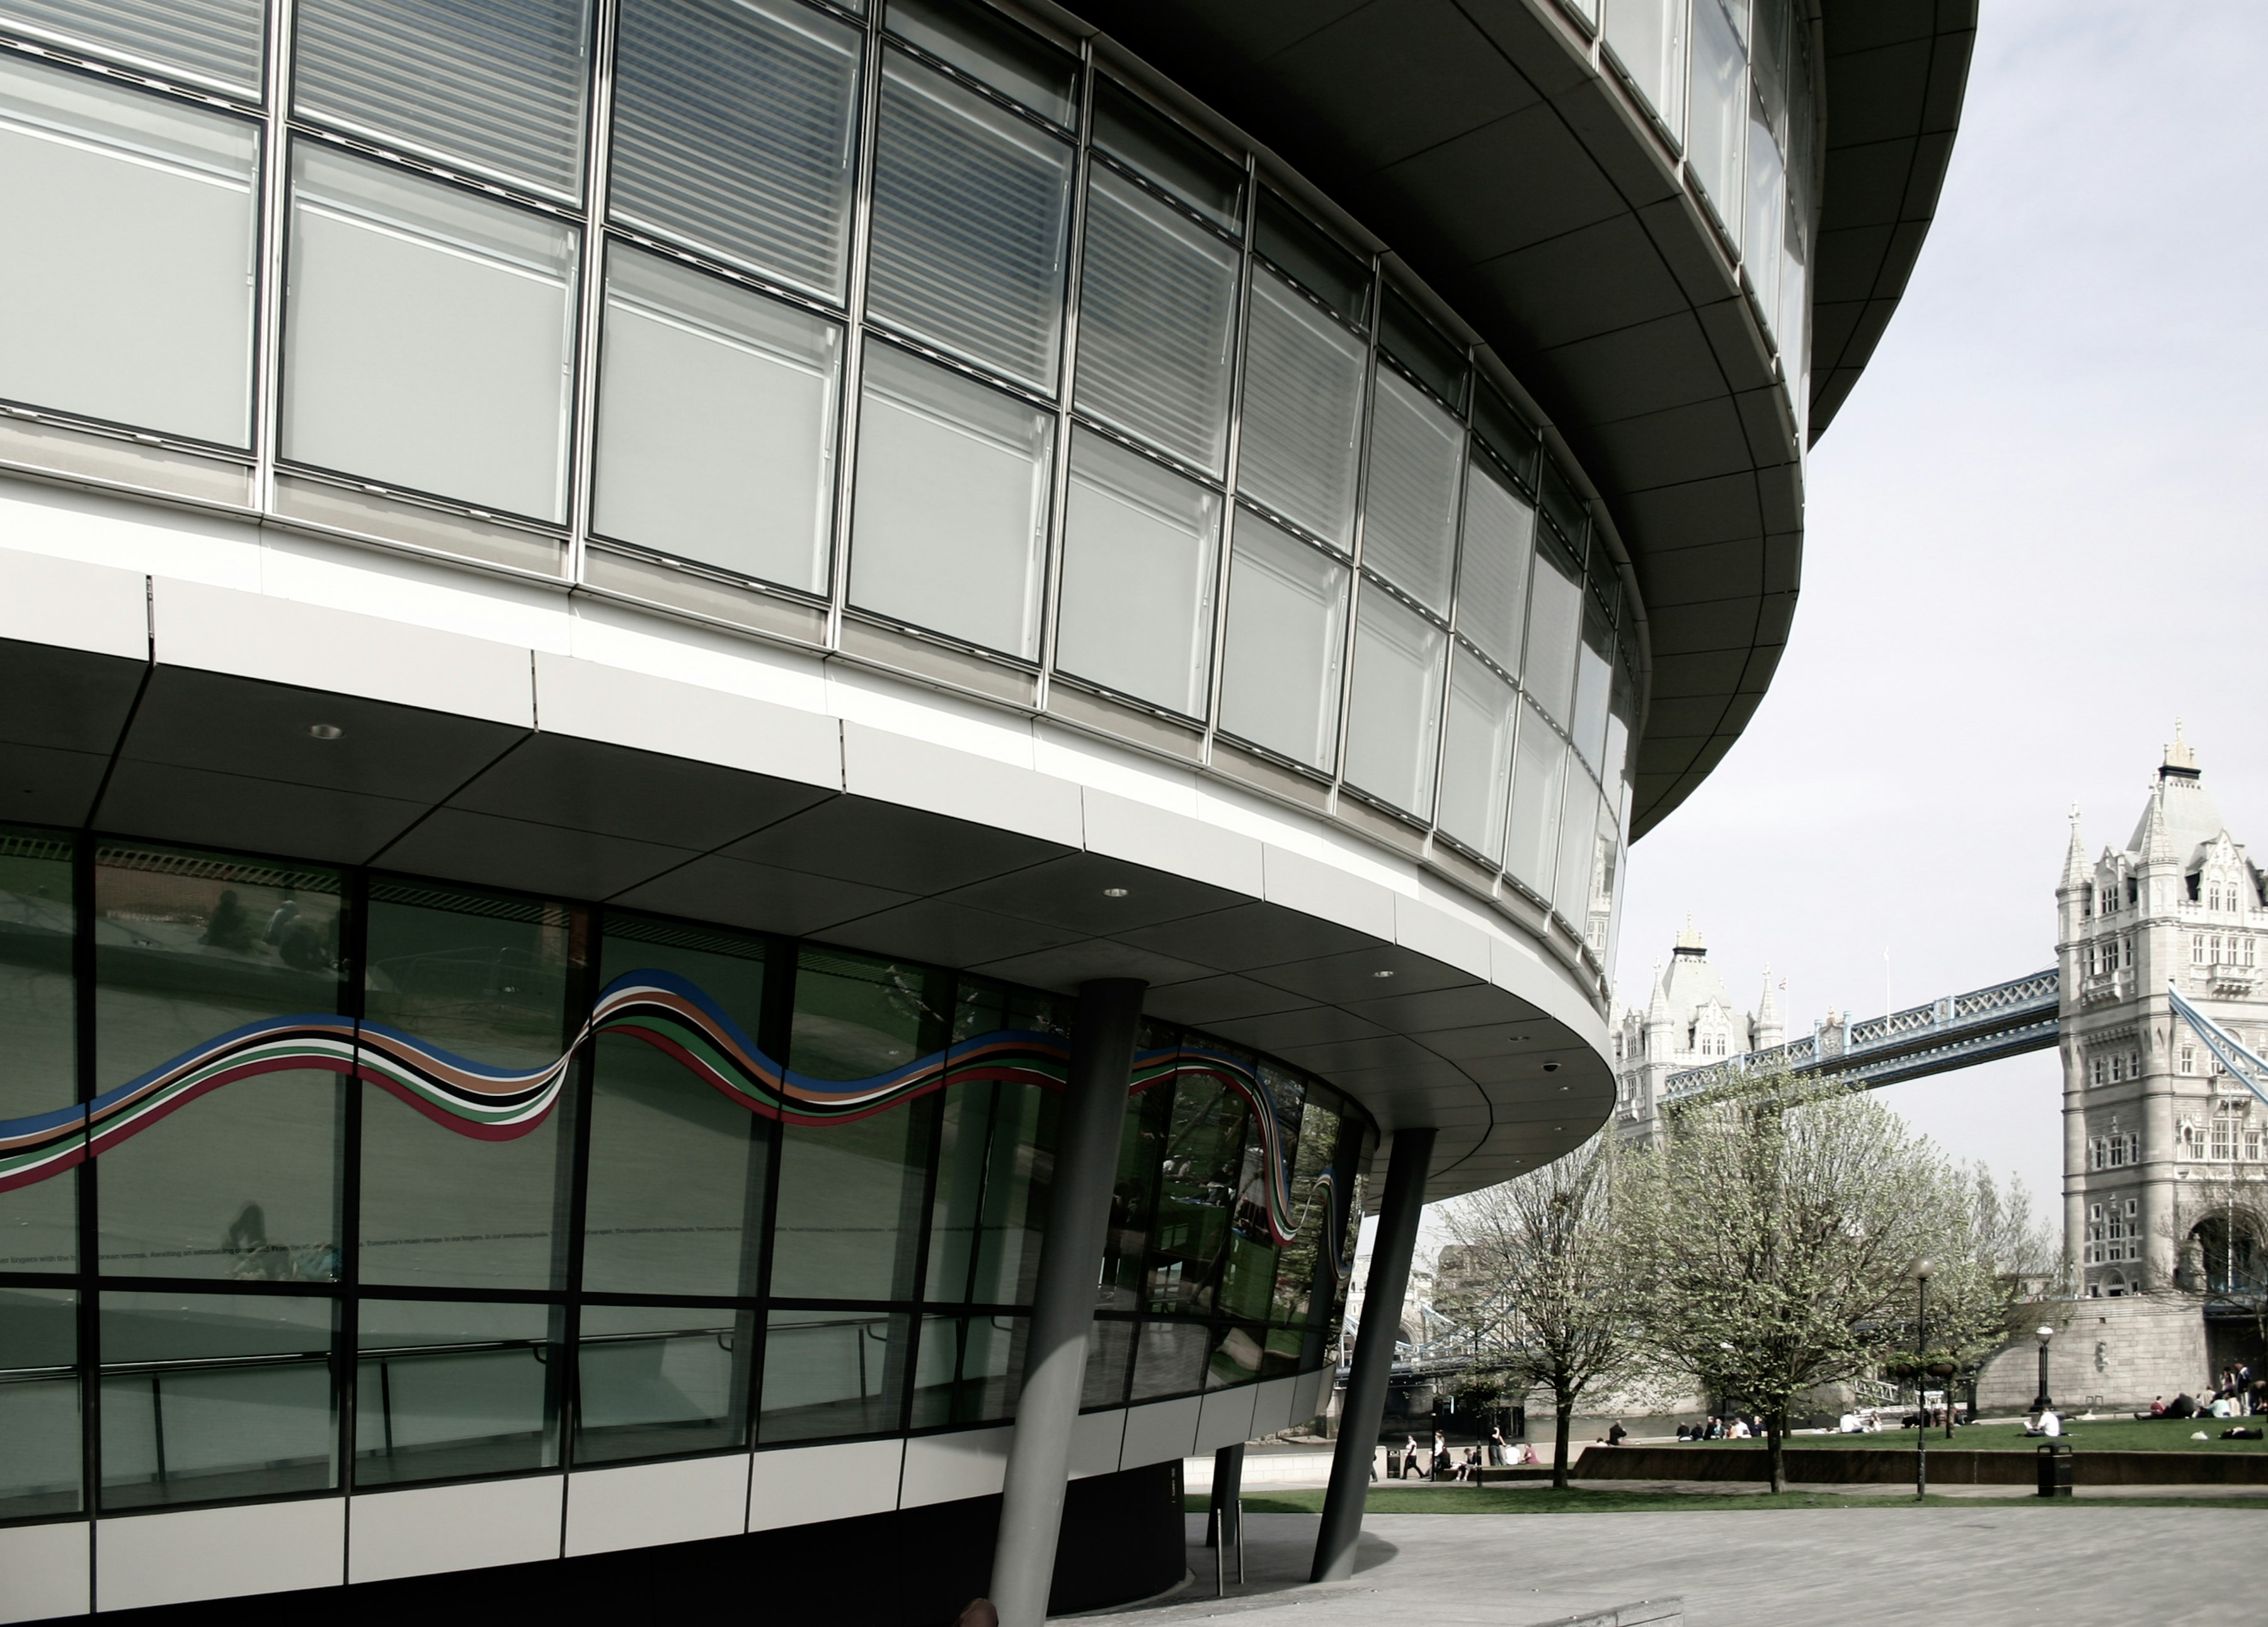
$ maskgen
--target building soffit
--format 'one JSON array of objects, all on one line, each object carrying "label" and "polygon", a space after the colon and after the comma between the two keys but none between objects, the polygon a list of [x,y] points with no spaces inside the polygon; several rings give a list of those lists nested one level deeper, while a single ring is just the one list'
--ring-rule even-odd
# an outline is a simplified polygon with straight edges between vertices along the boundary
[{"label": "building soffit", "polygon": [[[1793,616],[1800,570],[1803,492],[1797,431],[1744,280],[1679,175],[1677,156],[1592,43],[1546,0],[1070,0],[1067,8],[1227,117],[1314,184],[1449,308],[1446,315],[1502,363],[1555,443],[1570,453],[1638,590],[1645,709],[1634,768],[1633,835],[1656,825],[1712,771],[1745,728],[1776,668]],[[1827,158],[1814,289],[1813,439],[1847,396],[1896,305],[1934,209],[1961,105],[1975,23],[1975,0],[1809,0],[1822,75]]]}]

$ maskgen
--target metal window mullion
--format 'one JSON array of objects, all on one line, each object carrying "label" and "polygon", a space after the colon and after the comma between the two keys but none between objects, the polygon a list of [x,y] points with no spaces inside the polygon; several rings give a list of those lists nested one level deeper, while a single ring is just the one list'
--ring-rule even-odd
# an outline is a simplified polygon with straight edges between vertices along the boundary
[{"label": "metal window mullion", "polygon": [[1094,69],[1091,38],[1082,41],[1079,118],[1070,201],[1071,214],[1064,289],[1064,318],[1057,381],[1055,444],[1048,525],[1044,540],[1042,622],[1035,655],[1040,666],[1034,704],[1042,711],[1048,703],[1054,659],[1066,526],[1072,423],[1071,405],[1075,387],[1088,180],[1092,151]]},{"label": "metal window mullion", "polygon": [[865,312],[882,82],[883,44],[877,6],[865,20],[865,57],[861,64],[861,95],[850,237],[844,350],[836,423],[836,476],[828,593],[828,605],[824,642],[828,649],[839,648],[847,593],[853,514],[857,440],[862,394]]},{"label": "metal window mullion", "polygon": [[1332,811],[1336,813],[1337,791],[1344,786],[1353,685],[1357,620],[1359,615],[1369,470],[1368,460],[1375,404],[1378,398],[1377,376],[1381,364],[1378,316],[1383,296],[1381,257],[1371,256],[1372,283],[1367,311],[1371,318],[1366,336],[1366,364],[1364,372],[1366,395],[1357,425],[1357,477],[1352,531],[1349,548],[1351,563],[1344,639],[1333,766],[1323,768],[1333,781]]},{"label": "metal window mullion", "polygon": [[600,362],[604,313],[607,200],[610,176],[614,45],[620,0],[598,0],[592,51],[592,74],[586,136],[583,234],[579,247],[578,329],[570,356],[574,372],[567,435],[569,477],[567,578],[572,583],[583,580],[593,503]]},{"label": "metal window mullion", "polygon": [[1254,280],[1256,274],[1253,247],[1260,184],[1255,159],[1248,151],[1244,155],[1246,180],[1237,306],[1230,338],[1232,371],[1227,431],[1221,480],[1223,497],[1219,522],[1207,688],[1199,762],[1209,766],[1219,731],[1229,610],[1228,597],[1240,473],[1241,431]]},{"label": "metal window mullion", "polygon": [[265,75],[268,114],[262,124],[261,220],[255,254],[254,394],[252,446],[254,460],[252,505],[262,513],[274,511],[276,467],[280,431],[282,344],[285,289],[286,245],[290,212],[288,118],[295,8],[286,0],[272,0],[269,8]]}]

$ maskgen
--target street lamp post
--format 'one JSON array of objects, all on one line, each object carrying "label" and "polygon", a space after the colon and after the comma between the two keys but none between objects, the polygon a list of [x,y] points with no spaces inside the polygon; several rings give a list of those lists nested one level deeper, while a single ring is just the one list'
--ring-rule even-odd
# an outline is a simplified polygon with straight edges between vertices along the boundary
[{"label": "street lamp post", "polygon": [[2048,1411],[2053,1405],[2049,1390],[2049,1360],[2050,1343],[2055,1331],[2051,1327],[2043,1326],[2037,1329],[2038,1345],[2038,1393],[2031,1407],[2036,1415]]},{"label": "street lamp post", "polygon": [[1927,1284],[1933,1269],[1931,1261],[1923,1259],[1915,1263],[1913,1272],[1918,1290],[1917,1344],[1916,1354],[1918,1399],[1920,1402],[1917,1434],[1916,1491],[1918,1501],[1927,1495],[1926,1444],[1929,1433],[1929,1420],[1926,1409]]}]

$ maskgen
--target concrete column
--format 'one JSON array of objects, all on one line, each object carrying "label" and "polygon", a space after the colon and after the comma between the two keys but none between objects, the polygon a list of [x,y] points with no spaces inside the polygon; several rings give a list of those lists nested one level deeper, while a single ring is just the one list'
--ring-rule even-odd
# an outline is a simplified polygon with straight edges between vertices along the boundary
[{"label": "concrete column", "polygon": [[1040,1627],[1046,1615],[1068,1474],[1071,1440],[1081,1403],[1086,1362],[1145,985],[1139,979],[1105,979],[1082,984],[1052,1178],[1049,1217],[1036,1278],[1026,1363],[1004,1490],[1004,1500],[992,1571],[991,1597],[1003,1627]]},{"label": "concrete column", "polygon": [[1395,1130],[1356,1344],[1311,1574],[1311,1581],[1343,1580],[1351,1575],[1418,1232],[1436,1131],[1432,1128]]}]

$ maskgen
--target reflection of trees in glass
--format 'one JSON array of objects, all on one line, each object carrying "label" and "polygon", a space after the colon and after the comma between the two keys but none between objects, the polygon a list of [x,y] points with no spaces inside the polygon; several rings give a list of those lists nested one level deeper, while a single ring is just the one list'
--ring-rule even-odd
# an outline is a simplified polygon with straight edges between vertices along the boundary
[{"label": "reflection of trees in glass", "polygon": [[932,985],[943,981],[930,968],[806,946],[799,953],[789,1065],[814,1079],[861,1079],[895,1069],[940,1046],[947,1029],[944,990]]}]

